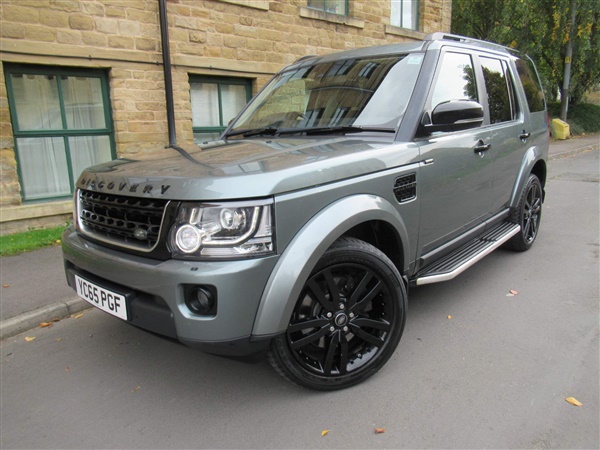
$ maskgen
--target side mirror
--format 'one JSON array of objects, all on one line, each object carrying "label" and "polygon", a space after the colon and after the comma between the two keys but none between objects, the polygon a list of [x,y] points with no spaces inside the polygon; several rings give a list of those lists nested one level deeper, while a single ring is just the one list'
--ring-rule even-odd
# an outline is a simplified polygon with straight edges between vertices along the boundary
[{"label": "side mirror", "polygon": [[456,131],[479,127],[483,122],[484,113],[482,105],[474,101],[460,100],[453,100],[438,104],[432,111],[430,123],[424,122],[423,129],[428,133],[439,131],[447,132]]}]

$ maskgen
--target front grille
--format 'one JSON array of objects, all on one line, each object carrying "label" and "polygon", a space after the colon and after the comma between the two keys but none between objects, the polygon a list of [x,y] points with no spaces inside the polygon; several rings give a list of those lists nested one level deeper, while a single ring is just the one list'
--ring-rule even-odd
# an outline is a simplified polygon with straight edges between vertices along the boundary
[{"label": "front grille", "polygon": [[80,227],[86,235],[109,243],[138,250],[149,251],[155,247],[159,239],[164,213],[168,200],[160,199],[136,198],[82,190],[78,190],[78,214]]}]

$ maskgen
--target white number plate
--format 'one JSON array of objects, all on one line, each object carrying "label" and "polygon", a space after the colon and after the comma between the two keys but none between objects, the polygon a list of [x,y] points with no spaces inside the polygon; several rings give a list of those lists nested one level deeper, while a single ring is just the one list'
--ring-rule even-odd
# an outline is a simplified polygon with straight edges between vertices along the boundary
[{"label": "white number plate", "polygon": [[93,305],[106,312],[124,320],[128,319],[127,314],[126,301],[124,295],[103,288],[87,280],[75,275],[76,289],[78,295]]}]

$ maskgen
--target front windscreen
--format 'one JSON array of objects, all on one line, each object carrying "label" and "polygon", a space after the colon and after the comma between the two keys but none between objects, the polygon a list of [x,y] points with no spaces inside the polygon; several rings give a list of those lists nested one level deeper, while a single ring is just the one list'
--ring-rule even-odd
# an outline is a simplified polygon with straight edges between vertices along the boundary
[{"label": "front windscreen", "polygon": [[406,54],[339,60],[294,68],[280,73],[266,86],[239,118],[227,134],[240,134],[246,130],[268,129],[273,130],[305,130],[317,128],[359,127],[366,128],[396,129],[405,111],[416,81],[423,57],[422,54]]}]

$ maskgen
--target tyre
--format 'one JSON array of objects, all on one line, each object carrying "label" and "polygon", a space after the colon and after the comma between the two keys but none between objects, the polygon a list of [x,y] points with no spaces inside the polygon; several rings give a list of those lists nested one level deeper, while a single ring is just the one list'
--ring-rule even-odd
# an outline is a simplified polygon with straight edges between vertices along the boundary
[{"label": "tyre", "polygon": [[341,238],[329,248],[319,261],[307,281],[296,303],[286,331],[271,342],[268,358],[275,370],[287,379],[301,386],[319,390],[335,390],[349,387],[363,381],[378,371],[392,355],[398,344],[404,328],[407,304],[406,291],[398,270],[386,255],[373,246],[355,238]]},{"label": "tyre", "polygon": [[532,246],[538,234],[541,218],[542,211],[543,193],[541,183],[536,175],[531,174],[528,179],[523,189],[519,203],[517,207],[513,212],[509,220],[521,226],[521,231],[510,239],[505,245],[505,248],[516,251],[526,251]]}]

